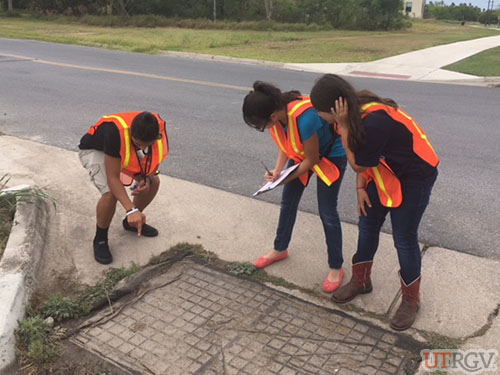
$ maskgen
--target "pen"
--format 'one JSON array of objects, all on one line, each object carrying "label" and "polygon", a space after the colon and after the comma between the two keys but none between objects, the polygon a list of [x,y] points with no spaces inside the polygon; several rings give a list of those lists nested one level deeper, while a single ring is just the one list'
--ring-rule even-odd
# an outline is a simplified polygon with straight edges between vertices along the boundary
[{"label": "pen", "polygon": [[271,173],[264,163],[261,161],[261,163],[265,169],[268,174],[271,175]]}]

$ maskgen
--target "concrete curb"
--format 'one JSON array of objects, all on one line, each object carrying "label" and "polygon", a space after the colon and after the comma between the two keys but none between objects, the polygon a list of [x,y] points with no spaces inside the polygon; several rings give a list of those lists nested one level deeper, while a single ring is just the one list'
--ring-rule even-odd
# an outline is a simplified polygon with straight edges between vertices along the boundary
[{"label": "concrete curb", "polygon": [[[0,315],[0,374],[15,361],[15,339],[14,332],[19,322],[24,316],[26,307],[32,292],[37,282],[37,277],[45,241],[46,230],[48,226],[49,211],[44,200],[40,198],[35,204],[18,204],[14,218],[14,222],[0,265]],[[29,190],[34,188],[28,185],[21,185],[7,190]]]},{"label": "concrete curb", "polygon": [[210,60],[220,62],[233,63],[240,64],[257,65],[278,68],[287,68],[287,63],[281,62],[243,58],[228,56],[197,53],[177,51],[166,51],[161,54],[164,56],[172,56],[182,58],[188,58],[202,60]]}]

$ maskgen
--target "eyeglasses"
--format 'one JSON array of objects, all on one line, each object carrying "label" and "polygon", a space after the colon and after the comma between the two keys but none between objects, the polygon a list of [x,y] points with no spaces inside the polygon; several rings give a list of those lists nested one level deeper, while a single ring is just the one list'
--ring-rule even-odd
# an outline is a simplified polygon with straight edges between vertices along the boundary
[{"label": "eyeglasses", "polygon": [[271,120],[270,119],[270,118],[265,119],[254,117],[245,117],[244,115],[244,120],[246,124],[260,132],[264,132],[264,131]]},{"label": "eyeglasses", "polygon": [[270,122],[270,118],[263,120],[256,124],[250,124],[253,128],[260,132],[264,132]]}]

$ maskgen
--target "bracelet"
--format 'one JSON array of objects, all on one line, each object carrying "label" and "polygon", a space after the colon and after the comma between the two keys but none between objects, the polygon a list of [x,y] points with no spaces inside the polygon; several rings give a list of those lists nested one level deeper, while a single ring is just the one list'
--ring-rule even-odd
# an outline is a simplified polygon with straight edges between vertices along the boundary
[{"label": "bracelet", "polygon": [[126,212],[126,217],[127,217],[132,214],[139,211],[139,209],[135,207],[134,208]]}]

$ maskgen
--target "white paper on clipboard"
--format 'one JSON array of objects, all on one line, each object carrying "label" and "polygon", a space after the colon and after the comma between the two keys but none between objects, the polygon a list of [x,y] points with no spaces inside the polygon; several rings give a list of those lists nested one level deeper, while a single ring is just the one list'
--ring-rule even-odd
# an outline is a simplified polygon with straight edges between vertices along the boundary
[{"label": "white paper on clipboard", "polygon": [[264,185],[257,191],[253,194],[253,198],[265,192],[270,191],[274,189],[280,185],[293,171],[299,167],[300,163],[299,164],[295,164],[288,168],[282,171],[280,177],[276,180],[272,182],[268,182]]}]

